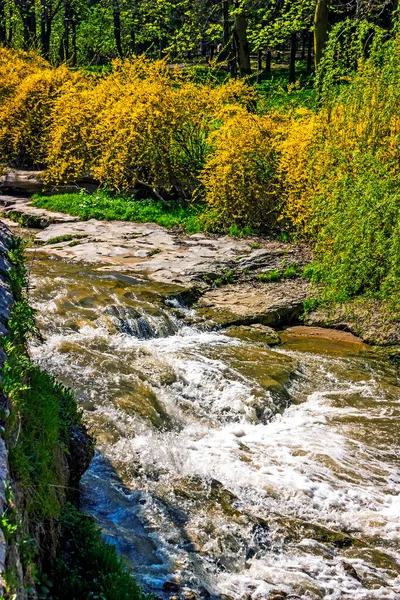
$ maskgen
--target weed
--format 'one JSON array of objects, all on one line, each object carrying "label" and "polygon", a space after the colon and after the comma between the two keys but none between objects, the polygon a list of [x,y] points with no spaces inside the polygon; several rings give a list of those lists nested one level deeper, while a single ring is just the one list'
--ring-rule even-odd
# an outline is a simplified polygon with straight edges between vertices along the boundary
[{"label": "weed", "polygon": [[285,270],[283,274],[283,278],[288,279],[292,279],[298,277],[299,273],[299,270],[297,264],[293,263],[292,262]]},{"label": "weed", "polygon": [[234,283],[234,276],[231,270],[227,270],[227,271],[221,273],[221,275],[215,279],[214,283],[216,287],[221,287],[221,286]]},{"label": "weed", "polygon": [[266,273],[260,273],[257,277],[260,282],[268,282],[279,281],[282,277],[282,273],[278,270],[272,270]]},{"label": "weed", "polygon": [[45,245],[49,245],[56,244],[68,241],[77,240],[83,239],[87,237],[87,234],[64,234],[66,235],[57,236],[53,238],[51,238],[45,242]]}]

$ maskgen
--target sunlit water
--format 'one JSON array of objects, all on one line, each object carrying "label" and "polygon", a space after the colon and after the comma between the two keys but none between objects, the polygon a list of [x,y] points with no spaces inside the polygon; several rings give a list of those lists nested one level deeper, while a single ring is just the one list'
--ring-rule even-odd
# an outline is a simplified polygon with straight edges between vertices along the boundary
[{"label": "sunlit water", "polygon": [[397,370],[361,345],[286,336],[284,345],[274,350],[187,324],[195,315],[173,301],[163,302],[165,291],[147,282],[57,261],[36,259],[32,275],[32,298],[46,342],[32,347],[33,359],[73,389],[85,412],[85,419],[98,439],[97,454],[82,483],[84,508],[93,515],[127,561],[142,585],[160,597],[265,599],[279,591],[301,598],[400,599],[400,495],[399,446],[400,391]]}]

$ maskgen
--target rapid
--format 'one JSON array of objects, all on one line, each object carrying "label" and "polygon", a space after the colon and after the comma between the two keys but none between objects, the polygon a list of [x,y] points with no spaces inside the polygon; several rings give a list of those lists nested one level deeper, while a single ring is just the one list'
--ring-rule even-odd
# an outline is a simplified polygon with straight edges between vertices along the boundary
[{"label": "rapid", "polygon": [[144,589],[162,598],[257,600],[279,598],[378,600],[400,598],[400,482],[399,455],[400,387],[397,368],[367,346],[349,339],[329,339],[288,331],[281,333],[283,344],[274,347],[206,327],[191,308],[185,307],[164,287],[145,279],[38,256],[32,265],[30,298],[45,342],[30,345],[33,360],[74,391],[97,443],[96,455],[82,482],[83,509],[97,520],[108,540],[115,545]]}]

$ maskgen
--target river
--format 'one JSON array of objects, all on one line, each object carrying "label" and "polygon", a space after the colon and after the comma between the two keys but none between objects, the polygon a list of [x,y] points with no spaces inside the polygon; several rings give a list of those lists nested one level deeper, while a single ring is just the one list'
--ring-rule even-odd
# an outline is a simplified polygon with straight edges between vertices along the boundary
[{"label": "river", "polygon": [[399,447],[400,393],[397,369],[365,345],[349,338],[328,339],[293,330],[282,333],[283,345],[274,347],[196,325],[195,313],[145,279],[37,256],[31,272],[31,298],[45,342],[31,344],[32,358],[75,392],[87,422],[98,441],[96,455],[82,482],[83,508],[98,521],[108,540],[115,544],[142,586],[160,598],[263,600],[268,598],[343,599],[400,599],[400,494]]}]

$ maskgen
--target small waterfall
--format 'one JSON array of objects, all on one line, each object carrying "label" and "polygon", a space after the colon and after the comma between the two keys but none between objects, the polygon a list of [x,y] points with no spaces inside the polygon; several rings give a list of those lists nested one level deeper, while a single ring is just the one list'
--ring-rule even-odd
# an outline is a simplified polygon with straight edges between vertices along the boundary
[{"label": "small waterfall", "polygon": [[145,340],[153,338],[166,337],[173,335],[177,332],[178,326],[174,319],[163,313],[155,314],[138,310],[137,308],[121,305],[112,305],[105,308],[105,313],[120,332],[132,336],[141,340]]}]

